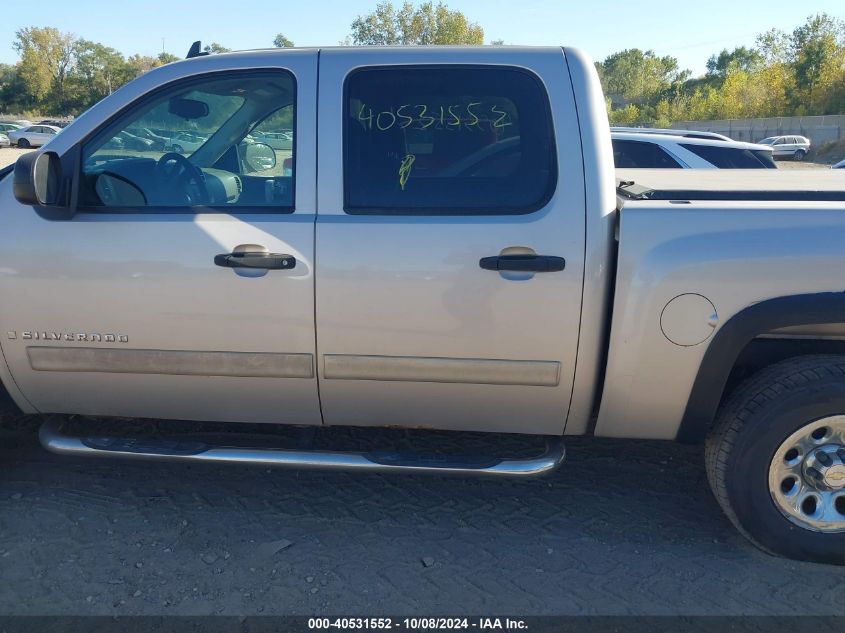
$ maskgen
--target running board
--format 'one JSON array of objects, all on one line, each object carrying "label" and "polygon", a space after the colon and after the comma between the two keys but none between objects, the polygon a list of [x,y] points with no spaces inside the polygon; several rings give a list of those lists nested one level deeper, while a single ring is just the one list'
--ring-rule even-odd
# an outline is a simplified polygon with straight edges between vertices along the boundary
[{"label": "running board", "polygon": [[236,463],[269,467],[379,472],[431,473],[444,474],[505,476],[510,477],[533,477],[553,472],[563,461],[566,452],[561,437],[555,437],[547,440],[545,453],[535,457],[513,459],[481,456],[453,457],[384,451],[375,451],[364,453],[276,449],[242,448],[212,445],[201,441],[174,439],[99,436],[77,437],[63,432],[63,420],[53,418],[43,422],[38,436],[43,447],[51,452],[64,455],[183,462]]}]

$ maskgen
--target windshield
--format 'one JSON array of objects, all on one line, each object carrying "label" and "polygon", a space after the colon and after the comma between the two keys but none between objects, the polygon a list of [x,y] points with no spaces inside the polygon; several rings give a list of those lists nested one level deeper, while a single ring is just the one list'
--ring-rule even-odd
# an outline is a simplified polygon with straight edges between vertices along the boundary
[{"label": "windshield", "polygon": [[776,137],[769,137],[759,141],[758,144],[761,144],[770,145],[774,143],[776,139]]}]

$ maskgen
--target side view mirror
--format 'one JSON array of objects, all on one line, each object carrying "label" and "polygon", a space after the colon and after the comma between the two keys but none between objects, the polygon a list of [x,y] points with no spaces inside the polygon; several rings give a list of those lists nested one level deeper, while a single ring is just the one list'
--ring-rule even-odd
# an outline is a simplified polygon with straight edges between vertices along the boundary
[{"label": "side view mirror", "polygon": [[267,144],[258,142],[243,144],[243,160],[245,171],[249,173],[271,170],[276,166],[277,160],[275,150]]},{"label": "side view mirror", "polygon": [[62,181],[60,160],[56,152],[30,152],[20,157],[15,164],[13,179],[13,193],[17,200],[23,204],[40,207],[59,205]]}]

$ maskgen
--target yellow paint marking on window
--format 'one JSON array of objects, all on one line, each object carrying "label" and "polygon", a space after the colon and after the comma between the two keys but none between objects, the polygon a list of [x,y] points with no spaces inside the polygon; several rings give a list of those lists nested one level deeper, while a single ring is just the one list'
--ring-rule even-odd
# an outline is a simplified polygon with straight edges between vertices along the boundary
[{"label": "yellow paint marking on window", "polygon": [[466,107],[468,114],[473,117],[473,120],[467,124],[467,128],[479,125],[480,118],[472,111],[472,107],[477,105],[481,105],[481,102],[471,102]]},{"label": "yellow paint marking on window", "polygon": [[412,153],[405,156],[400,165],[399,172],[399,180],[401,189],[404,190],[411,171],[412,166],[416,158]]},{"label": "yellow paint marking on window", "polygon": [[493,122],[493,128],[501,128],[506,127],[512,125],[512,122],[507,121],[508,113],[498,109],[494,104],[491,108],[491,112],[495,114],[500,114],[501,116]]}]

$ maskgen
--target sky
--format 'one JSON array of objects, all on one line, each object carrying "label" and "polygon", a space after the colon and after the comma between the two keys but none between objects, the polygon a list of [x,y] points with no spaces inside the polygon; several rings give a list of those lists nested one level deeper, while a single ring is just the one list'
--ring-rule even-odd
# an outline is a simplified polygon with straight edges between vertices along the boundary
[{"label": "sky", "polygon": [[[753,44],[756,35],[775,27],[790,32],[811,14],[821,12],[845,19],[845,0],[674,0],[447,0],[450,9],[458,9],[483,27],[486,41],[502,39],[508,44],[577,46],[599,60],[616,51],[635,47],[678,58],[681,67],[703,75],[708,56],[724,48]],[[39,0],[35,11],[30,3],[4,0],[0,25],[0,63],[15,63],[18,58],[12,46],[17,29],[28,26],[50,26],[113,47],[125,54],[156,55],[163,50],[183,57],[194,40],[215,41],[233,50],[270,47],[275,35],[281,31],[298,46],[336,45],[349,34],[350,23],[359,15],[372,11],[378,0],[87,0]]]}]

